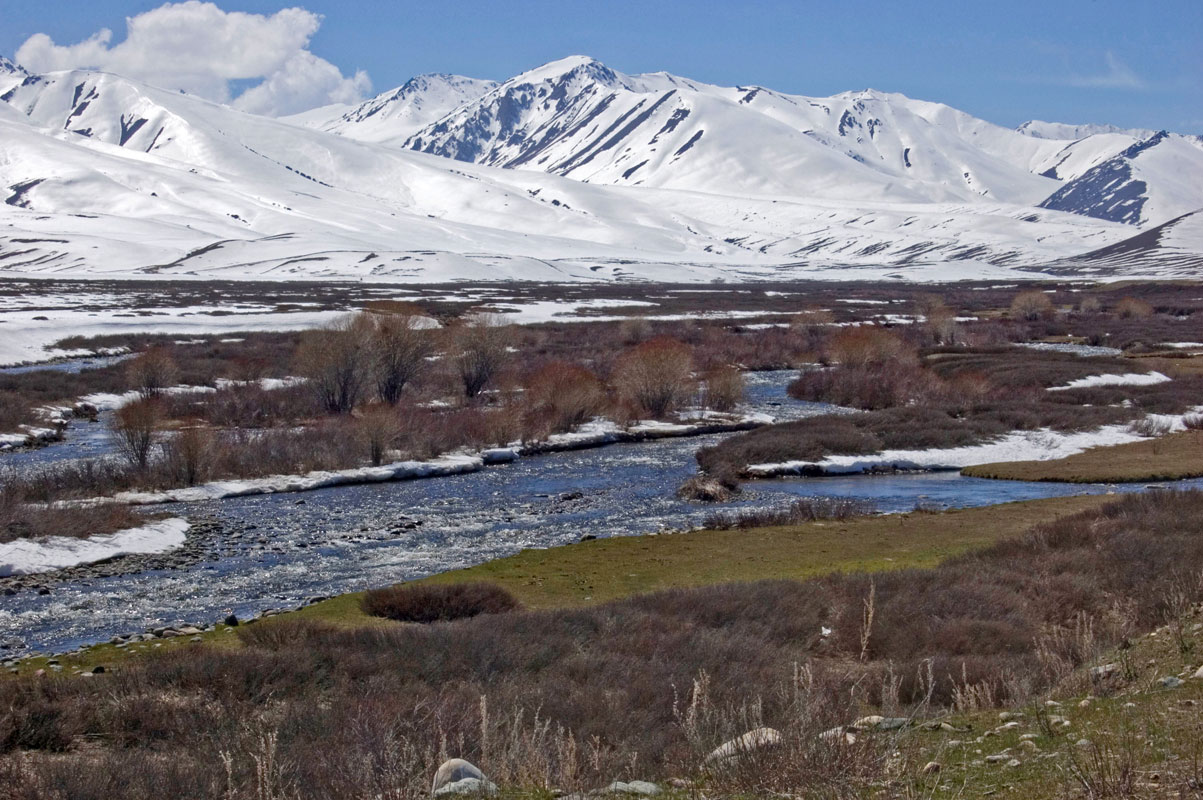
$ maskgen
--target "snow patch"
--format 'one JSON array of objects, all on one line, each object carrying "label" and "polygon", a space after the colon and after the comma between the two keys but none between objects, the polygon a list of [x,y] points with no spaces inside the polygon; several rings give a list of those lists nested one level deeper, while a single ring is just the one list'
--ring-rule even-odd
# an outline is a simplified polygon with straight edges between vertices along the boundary
[{"label": "snow patch", "polygon": [[184,545],[189,523],[181,518],[171,518],[150,523],[141,527],[83,538],[61,537],[47,537],[35,540],[23,539],[0,544],[0,577],[39,573],[102,561],[125,555],[164,553]]},{"label": "snow patch", "polygon": [[1061,391],[1074,389],[1124,385],[1143,386],[1154,385],[1170,381],[1170,377],[1158,372],[1144,373],[1107,374],[1093,375],[1078,379],[1059,386],[1049,387],[1047,391]]}]

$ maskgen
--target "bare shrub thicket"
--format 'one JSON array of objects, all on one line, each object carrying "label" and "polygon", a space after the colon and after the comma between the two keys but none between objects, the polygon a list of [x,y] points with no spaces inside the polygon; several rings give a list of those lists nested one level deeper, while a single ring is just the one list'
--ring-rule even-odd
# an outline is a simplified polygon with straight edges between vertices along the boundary
[{"label": "bare shrub thicket", "polygon": [[163,347],[152,347],[128,362],[126,368],[126,375],[129,386],[140,393],[144,399],[158,396],[163,390],[172,386],[177,382],[179,374],[178,366],[167,349]]},{"label": "bare shrub thicket", "polygon": [[1115,311],[1122,319],[1144,319],[1153,315],[1154,311],[1153,306],[1143,299],[1131,297],[1125,297],[1116,302]]},{"label": "bare shrub thicket", "polygon": [[545,364],[528,377],[524,383],[525,393],[524,401],[527,407],[528,427],[536,432],[545,427],[549,433],[567,432],[602,412],[607,403],[605,386],[598,376],[585,367],[560,361]]},{"label": "bare shrub thicket", "polygon": [[619,396],[633,405],[641,413],[655,417],[661,417],[684,404],[693,393],[692,353],[689,347],[678,340],[661,337],[640,344],[624,352],[616,361],[612,381]]},{"label": "bare shrub thicket", "polygon": [[702,403],[705,407],[722,412],[732,411],[743,400],[745,388],[743,373],[734,366],[724,364],[713,367],[705,372],[702,379],[703,392]]},{"label": "bare shrub thicket", "polygon": [[371,343],[375,325],[370,315],[357,314],[344,318],[321,329],[305,332],[297,349],[296,362],[298,372],[308,380],[307,385],[314,393],[326,411],[332,414],[349,414],[362,398],[366,387],[371,379],[372,356]]},{"label": "bare shrub thicket", "polygon": [[418,314],[415,309],[408,313],[395,313],[374,315],[374,328],[370,336],[370,344],[373,375],[378,396],[380,400],[390,405],[396,405],[405,387],[413,382],[426,364],[426,359],[433,351],[433,334],[429,327],[429,318]]},{"label": "bare shrub thicket", "polygon": [[163,444],[163,469],[173,476],[176,481],[184,486],[192,486],[205,481],[211,477],[215,456],[216,437],[211,430],[199,427],[189,427],[180,430]]},{"label": "bare shrub thicket", "polygon": [[122,453],[131,465],[142,471],[146,468],[159,435],[159,426],[161,415],[158,402],[154,399],[147,398],[125,404],[115,412],[112,425]]},{"label": "bare shrub thicket", "polygon": [[396,409],[388,405],[370,405],[361,411],[355,422],[355,432],[365,445],[369,461],[375,467],[383,463],[387,451],[392,447],[402,431],[402,423]]},{"label": "bare shrub thicket", "polygon": [[481,313],[473,315],[449,331],[452,357],[462,385],[464,397],[471,399],[477,397],[495,378],[507,360],[512,331],[510,326],[498,315]]},{"label": "bare shrub thicket", "polygon": [[1051,299],[1045,292],[1038,290],[1027,290],[1016,295],[1010,306],[1010,315],[1017,319],[1028,321],[1035,321],[1052,315],[1055,309]]},{"label": "bare shrub thicket", "polygon": [[482,582],[444,585],[432,584],[401,585],[369,591],[362,598],[361,607],[366,614],[404,622],[427,623],[467,618],[483,614],[496,614],[517,610],[521,605],[508,591],[498,585]]},{"label": "bare shrub thicket", "polygon": [[[1162,603],[1179,565],[1203,563],[1203,493],[1171,492],[1130,495],[1098,510],[1058,519],[1024,535],[926,568],[661,591],[592,607],[493,614],[433,624],[346,629],[303,620],[263,621],[240,629],[241,648],[195,645],[126,664],[120,673],[73,681],[25,677],[0,682],[0,758],[9,796],[22,800],[45,796],[48,785],[64,797],[154,796],[163,791],[190,798],[428,797],[432,770],[447,756],[467,757],[507,789],[587,791],[624,778],[702,777],[715,796],[859,796],[872,781],[887,780],[886,757],[897,743],[887,735],[861,735],[855,744],[834,743],[818,734],[875,709],[890,715],[934,716],[958,703],[1024,703],[1066,670],[1089,662],[1105,649],[1162,623]],[[709,749],[761,725],[781,730],[781,744],[727,762],[701,764]]]}]

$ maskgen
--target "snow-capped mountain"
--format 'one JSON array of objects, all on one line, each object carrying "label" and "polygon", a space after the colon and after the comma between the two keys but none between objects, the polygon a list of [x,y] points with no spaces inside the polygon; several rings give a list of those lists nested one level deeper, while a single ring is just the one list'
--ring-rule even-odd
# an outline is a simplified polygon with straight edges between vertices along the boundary
[{"label": "snow-capped mountain", "polygon": [[[573,57],[496,84],[451,76],[423,76],[354,108],[324,109],[284,120],[264,118],[106,73],[76,70],[31,76],[9,65],[0,115],[0,274],[308,278],[422,281],[469,279],[603,280],[607,279],[734,280],[812,276],[1003,277],[1113,245],[1132,233],[1126,224],[1038,206],[1046,198],[1132,147],[1135,139],[1126,133],[1094,134],[1078,141],[1044,139],[1001,128],[945,106],[867,90],[812,101],[759,88],[718,88],[661,73],[626,77],[590,59]],[[1129,158],[1147,188],[1146,212],[1162,214],[1194,197],[1189,191],[1160,189],[1165,164],[1146,158],[1147,150]],[[1168,154],[1200,143],[1172,135]],[[1182,181],[1188,181],[1195,163],[1182,155]]]},{"label": "snow-capped mountain", "polygon": [[1197,211],[1150,228],[1114,244],[1051,265],[1048,270],[1052,274],[1086,274],[1102,277],[1123,276],[1133,274],[1154,274],[1198,277],[1203,271],[1203,211]]},{"label": "snow-capped mountain", "polygon": [[335,133],[353,133],[351,137],[362,141],[381,142],[401,146],[413,134],[469,102],[475,100],[496,86],[496,82],[444,74],[429,74],[415,77],[396,89],[378,95],[358,105],[325,107],[287,118],[296,123]]},{"label": "snow-capped mountain", "polygon": [[[353,138],[400,143],[410,149],[474,163],[557,174],[585,182],[758,196],[911,202],[959,202],[983,199],[1048,207],[1135,224],[1160,222],[1203,205],[1200,192],[1179,191],[1173,184],[1203,178],[1203,165],[1191,161],[1180,174],[1151,174],[1140,191],[1144,214],[1115,216],[1106,209],[1128,196],[1065,204],[1057,195],[1070,183],[1154,134],[1102,125],[1070,125],[1032,121],[1010,131],[947,106],[871,90],[820,98],[787,95],[760,87],[715,87],[663,73],[627,76],[587,57],[574,56],[539,67],[491,87],[476,86],[479,95],[448,112],[415,132],[406,120],[391,126],[385,117],[361,123],[345,114],[340,125],[323,127]],[[1191,138],[1167,134],[1177,145]],[[435,81],[434,98],[446,93]]]},{"label": "snow-capped mountain", "polygon": [[715,87],[662,74],[626,76],[586,57],[571,57],[519,75],[414,134],[405,144],[411,149],[475,163],[553,173],[588,182],[768,196],[912,202],[954,202],[987,198],[1004,202],[1035,203],[1056,189],[1056,182],[1031,173],[965,141],[947,126],[929,124],[918,107],[902,96],[866,91],[819,99],[790,96],[759,87]]},{"label": "snow-capped mountain", "polygon": [[1077,140],[1101,134],[1122,134],[1140,139],[1153,135],[1156,131],[1144,129],[1124,129],[1108,124],[1090,124],[1074,125],[1062,123],[1031,120],[1020,125],[1015,129],[1019,133],[1036,138],[1062,140]]},{"label": "snow-capped mountain", "polygon": [[1159,223],[1200,207],[1200,178],[1203,174],[1203,143],[1198,138],[1174,135],[1163,130],[1129,146],[1116,155],[1092,167],[1066,183],[1042,203],[1041,207],[1077,213],[1117,222],[1139,225]]}]

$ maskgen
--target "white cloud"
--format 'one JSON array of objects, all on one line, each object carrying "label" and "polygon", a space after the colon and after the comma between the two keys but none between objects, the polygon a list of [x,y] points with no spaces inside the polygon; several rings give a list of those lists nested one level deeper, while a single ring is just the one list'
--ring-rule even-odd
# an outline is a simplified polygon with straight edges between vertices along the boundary
[{"label": "white cloud", "polygon": [[262,80],[234,99],[234,105],[256,113],[287,114],[334,102],[351,102],[362,98],[370,89],[370,80],[362,71],[345,78],[337,66],[308,52],[308,43],[321,25],[321,16],[301,8],[287,8],[269,15],[224,11],[212,2],[190,0],[166,5],[127,19],[126,39],[112,46],[113,33],[107,28],[76,44],[58,46],[46,33],[32,35],[17,51],[16,60],[33,73],[78,68],[105,70],[170,89],[178,89],[220,102],[231,102],[230,81]]},{"label": "white cloud", "polygon": [[1093,75],[1071,75],[1063,82],[1067,85],[1084,88],[1141,89],[1146,87],[1145,82],[1130,68],[1111,52],[1107,50],[1105,57],[1107,68],[1104,72]]}]

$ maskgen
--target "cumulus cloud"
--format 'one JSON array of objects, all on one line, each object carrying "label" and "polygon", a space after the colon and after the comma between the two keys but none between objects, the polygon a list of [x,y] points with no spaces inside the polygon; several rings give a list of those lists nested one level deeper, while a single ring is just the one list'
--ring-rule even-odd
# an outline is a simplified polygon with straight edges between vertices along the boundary
[{"label": "cumulus cloud", "polygon": [[[212,2],[189,0],[165,5],[126,20],[126,39],[112,45],[113,32],[105,28],[82,42],[60,46],[44,33],[32,35],[17,51],[16,60],[32,72],[82,68],[109,71],[169,89],[177,89],[262,114],[277,115],[293,113],[333,102],[352,102],[361,98],[371,89],[367,74],[361,71],[347,78],[335,65],[309,52],[308,43],[320,26],[322,17],[302,8],[285,8],[271,15],[224,11]],[[232,98],[231,81],[261,81]]]}]

